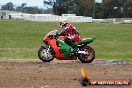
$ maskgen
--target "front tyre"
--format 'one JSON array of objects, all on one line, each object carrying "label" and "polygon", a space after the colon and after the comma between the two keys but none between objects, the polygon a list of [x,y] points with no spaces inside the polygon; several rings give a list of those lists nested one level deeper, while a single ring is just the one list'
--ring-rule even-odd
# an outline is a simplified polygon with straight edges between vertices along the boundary
[{"label": "front tyre", "polygon": [[83,63],[91,63],[95,58],[95,52],[93,48],[89,46],[85,46],[80,48],[81,51],[84,51],[88,54],[84,54],[82,53],[78,54],[78,59]]},{"label": "front tyre", "polygon": [[53,60],[54,58],[54,52],[51,50],[53,49],[42,47],[38,50],[38,55],[39,59],[43,61],[44,62],[49,62]]}]

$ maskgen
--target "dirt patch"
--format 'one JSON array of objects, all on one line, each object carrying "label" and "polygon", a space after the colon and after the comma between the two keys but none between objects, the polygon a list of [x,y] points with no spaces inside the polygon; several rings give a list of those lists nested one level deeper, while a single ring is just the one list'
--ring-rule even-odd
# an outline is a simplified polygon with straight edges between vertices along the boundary
[{"label": "dirt patch", "polygon": [[[47,64],[40,62],[18,62],[20,63],[14,62],[0,62],[0,87],[13,88],[53,88],[84,88],[80,85],[79,80],[81,76],[81,69],[82,67],[87,70],[88,70],[90,75],[90,79],[128,79],[132,80],[132,65],[110,64],[106,65],[97,64],[99,65],[89,64],[81,64],[77,63],[63,64],[59,63],[57,64],[53,64],[47,63]],[[132,88],[132,85],[128,86],[94,86],[94,88]],[[90,87],[85,87],[88,88]]]}]

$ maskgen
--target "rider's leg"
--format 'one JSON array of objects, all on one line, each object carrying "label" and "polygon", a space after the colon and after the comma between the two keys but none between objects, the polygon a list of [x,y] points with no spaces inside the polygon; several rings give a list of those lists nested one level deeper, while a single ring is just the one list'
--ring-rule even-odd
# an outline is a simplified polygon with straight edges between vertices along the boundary
[{"label": "rider's leg", "polygon": [[65,44],[66,43],[73,48],[73,52],[77,52],[78,48],[77,49],[77,45],[74,44],[71,39],[67,38],[65,38],[64,42],[65,40]]}]

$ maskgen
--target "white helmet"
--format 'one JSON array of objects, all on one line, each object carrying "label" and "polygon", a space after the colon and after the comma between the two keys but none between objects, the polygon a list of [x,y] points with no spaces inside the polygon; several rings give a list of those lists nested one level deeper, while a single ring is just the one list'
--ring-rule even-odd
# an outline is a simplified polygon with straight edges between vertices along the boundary
[{"label": "white helmet", "polygon": [[62,19],[58,22],[60,23],[60,27],[62,27],[69,22],[65,19]]}]

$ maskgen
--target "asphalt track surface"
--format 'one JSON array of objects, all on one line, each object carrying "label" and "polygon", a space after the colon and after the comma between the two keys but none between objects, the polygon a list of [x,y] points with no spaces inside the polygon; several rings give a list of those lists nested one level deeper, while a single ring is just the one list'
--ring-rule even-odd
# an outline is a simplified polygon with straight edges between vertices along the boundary
[{"label": "asphalt track surface", "polygon": [[115,79],[119,79],[132,80],[132,61],[115,61],[109,60],[111,61],[100,60],[96,60],[91,63],[87,64],[82,64],[81,62],[77,61],[62,61],[56,60],[49,63],[44,63],[39,60],[11,60],[7,59],[9,60],[1,60],[0,63],[0,88],[132,88],[132,87],[131,83],[130,85],[101,85],[103,86],[97,85],[92,85],[84,87],[82,86],[81,85],[79,81],[82,75],[81,74],[81,68],[83,68],[88,71],[89,75],[89,77],[91,80],[95,80],[99,79],[100,80],[107,79],[111,80]]},{"label": "asphalt track surface", "polygon": [[[46,64],[76,64],[74,63],[78,64],[82,64],[80,61],[76,60],[56,60],[49,62],[43,62],[39,60],[35,60],[31,59],[32,60],[19,59],[13,60],[15,59],[8,59],[6,60],[0,60],[0,62],[8,62],[21,63],[33,63]],[[87,64],[100,65],[110,65],[115,64],[120,65],[118,64],[123,65],[130,65],[131,67],[132,63],[132,60],[95,60],[91,63],[84,63]]]}]

